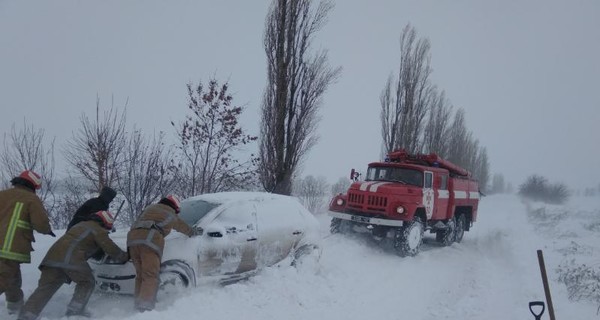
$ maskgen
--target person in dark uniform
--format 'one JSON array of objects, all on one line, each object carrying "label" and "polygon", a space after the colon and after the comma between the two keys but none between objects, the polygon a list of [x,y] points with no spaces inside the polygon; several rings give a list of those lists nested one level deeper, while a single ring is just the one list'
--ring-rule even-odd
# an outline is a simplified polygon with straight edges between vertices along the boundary
[{"label": "person in dark uniform", "polygon": [[99,196],[88,200],[82,205],[78,208],[72,219],[69,223],[67,229],[68,230],[78,223],[84,221],[88,220],[88,217],[92,214],[94,214],[99,211],[104,211],[108,210],[110,204],[116,195],[116,191],[108,186],[106,186],[101,189]]}]

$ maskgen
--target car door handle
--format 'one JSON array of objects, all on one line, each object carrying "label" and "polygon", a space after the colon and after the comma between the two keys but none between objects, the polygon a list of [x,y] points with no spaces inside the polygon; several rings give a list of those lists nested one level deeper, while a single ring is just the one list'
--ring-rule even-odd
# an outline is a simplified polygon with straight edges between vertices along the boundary
[{"label": "car door handle", "polygon": [[258,239],[254,237],[252,238],[248,238],[247,240],[248,242],[252,241],[256,241]]},{"label": "car door handle", "polygon": [[295,231],[294,230],[293,235],[297,235],[302,234],[302,231]]}]

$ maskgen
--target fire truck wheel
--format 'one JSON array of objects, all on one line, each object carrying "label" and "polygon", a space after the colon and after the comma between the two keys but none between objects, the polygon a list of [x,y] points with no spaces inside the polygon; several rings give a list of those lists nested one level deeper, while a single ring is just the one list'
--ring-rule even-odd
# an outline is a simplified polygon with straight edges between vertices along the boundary
[{"label": "fire truck wheel", "polygon": [[336,233],[340,233],[345,234],[350,232],[351,231],[351,227],[350,222],[337,218],[332,218],[330,226],[330,233],[334,234]]},{"label": "fire truck wheel", "polygon": [[461,214],[456,217],[455,242],[459,243],[462,241],[464,235],[466,223],[466,219],[464,214]]},{"label": "fire truck wheel", "polygon": [[424,228],[422,221],[419,217],[415,217],[414,220],[404,225],[403,227],[396,229],[394,246],[398,255],[403,257],[408,256],[415,256],[419,252],[421,244],[422,244]]},{"label": "fire truck wheel", "polygon": [[436,233],[436,241],[437,241],[442,244],[442,245],[447,246],[451,245],[455,240],[456,233],[456,224],[455,217],[454,217],[448,221],[446,225],[447,225],[447,229],[438,230]]}]

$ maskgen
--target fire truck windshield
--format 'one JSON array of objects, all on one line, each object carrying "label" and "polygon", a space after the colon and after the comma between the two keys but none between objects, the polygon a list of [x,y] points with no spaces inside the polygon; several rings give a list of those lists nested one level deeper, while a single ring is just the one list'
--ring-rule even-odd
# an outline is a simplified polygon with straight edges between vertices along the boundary
[{"label": "fire truck windshield", "polygon": [[382,181],[397,182],[417,186],[423,186],[423,173],[420,171],[411,169],[390,167],[386,166],[374,166],[368,168],[367,174],[366,181]]}]

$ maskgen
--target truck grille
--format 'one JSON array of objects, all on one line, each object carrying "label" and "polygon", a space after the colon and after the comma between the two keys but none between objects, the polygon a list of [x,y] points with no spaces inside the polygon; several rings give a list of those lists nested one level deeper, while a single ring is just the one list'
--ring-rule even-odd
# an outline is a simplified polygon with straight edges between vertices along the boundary
[{"label": "truck grille", "polygon": [[366,195],[361,193],[353,192],[349,192],[348,197],[348,206],[355,209],[372,211],[385,212],[387,205],[387,197],[379,195]]}]

